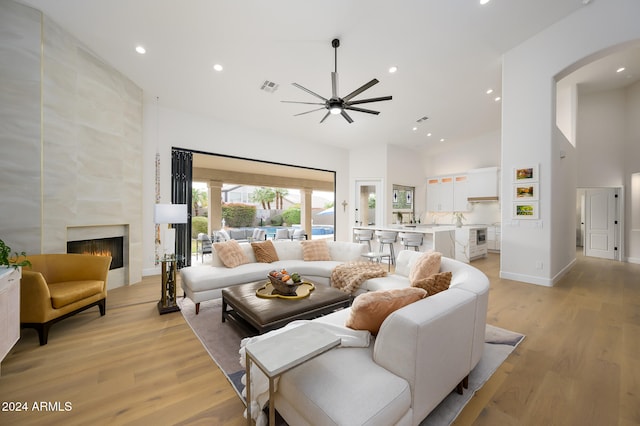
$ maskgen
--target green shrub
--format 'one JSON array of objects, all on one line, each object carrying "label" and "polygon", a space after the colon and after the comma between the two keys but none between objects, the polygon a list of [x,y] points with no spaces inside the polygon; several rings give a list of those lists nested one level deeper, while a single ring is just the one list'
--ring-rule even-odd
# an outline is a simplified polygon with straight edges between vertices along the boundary
[{"label": "green shrub", "polygon": [[206,217],[198,216],[196,217],[192,217],[192,238],[197,238],[199,233],[209,234],[208,229],[208,221]]},{"label": "green shrub", "polygon": [[252,227],[255,220],[256,214],[256,205],[251,205],[239,203],[230,203],[228,204],[223,204],[222,209],[222,216],[225,221],[225,224],[230,227]]},{"label": "green shrub", "polygon": [[283,220],[282,215],[278,214],[275,215],[270,217],[269,220],[270,224],[276,226],[280,226],[282,225],[284,221]]},{"label": "green shrub", "polygon": [[283,220],[289,225],[300,224],[301,220],[301,216],[300,207],[298,206],[292,206],[282,213]]}]

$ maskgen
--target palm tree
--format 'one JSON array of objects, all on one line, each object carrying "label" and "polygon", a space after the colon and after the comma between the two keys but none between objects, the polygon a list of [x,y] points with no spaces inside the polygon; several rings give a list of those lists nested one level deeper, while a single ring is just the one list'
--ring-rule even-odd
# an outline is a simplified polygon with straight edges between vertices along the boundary
[{"label": "palm tree", "polygon": [[271,188],[264,187],[260,187],[255,189],[250,196],[251,201],[258,203],[261,203],[263,209],[271,209],[271,203],[275,200],[276,196],[276,192]]},{"label": "palm tree", "polygon": [[276,204],[276,209],[283,209],[283,201],[285,196],[289,194],[288,189],[278,188],[276,189],[275,190],[275,194],[276,200],[275,198]]},{"label": "palm tree", "polygon": [[207,206],[207,193],[197,188],[192,188],[192,211],[193,216],[200,216],[200,209],[201,209]]}]

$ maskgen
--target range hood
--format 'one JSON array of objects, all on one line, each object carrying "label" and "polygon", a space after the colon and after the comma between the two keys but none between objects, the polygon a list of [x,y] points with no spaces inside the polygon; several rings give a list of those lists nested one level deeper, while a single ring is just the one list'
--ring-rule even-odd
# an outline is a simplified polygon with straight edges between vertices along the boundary
[{"label": "range hood", "polygon": [[499,197],[497,196],[477,196],[475,197],[468,197],[467,201],[470,203],[491,202],[495,202],[499,201]]},{"label": "range hood", "polygon": [[467,199],[469,203],[490,202],[495,202],[499,201],[499,167],[488,167],[486,168],[474,169],[468,171],[468,197]]}]

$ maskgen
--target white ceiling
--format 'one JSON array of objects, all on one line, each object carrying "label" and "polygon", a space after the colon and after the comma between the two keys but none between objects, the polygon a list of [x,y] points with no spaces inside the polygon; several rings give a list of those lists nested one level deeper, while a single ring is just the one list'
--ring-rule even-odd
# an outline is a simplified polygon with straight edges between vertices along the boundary
[{"label": "white ceiling", "polygon": [[[284,135],[306,142],[316,141],[349,148],[371,144],[395,144],[425,148],[443,138],[452,143],[500,129],[500,103],[492,99],[501,92],[501,54],[585,5],[582,0],[494,0],[482,7],[477,0],[329,0],[312,2],[296,0],[255,0],[233,1],[211,0],[22,0],[43,12],[82,41],[100,57],[126,75],[144,90],[145,97],[153,102],[158,97],[161,106],[179,109],[243,126]],[[360,105],[382,112],[377,116],[355,112],[350,113],[355,122],[349,125],[341,116],[331,116],[321,125],[322,111],[294,117],[298,113],[310,110],[314,106],[280,103],[284,100],[315,102],[316,98],[290,85],[294,81],[326,97],[331,94],[330,74],[334,66],[334,52],[330,41],[337,37],[342,41],[338,53],[339,93],[342,97],[375,77],[381,82],[358,97],[363,98],[393,95],[392,101]],[[280,84],[277,91],[269,94],[259,89],[266,79]],[[140,43],[148,52],[140,56],[134,49]],[[387,70],[392,64],[400,68],[396,74],[389,74]],[[224,65],[223,72],[212,71],[215,63]],[[417,126],[416,120],[424,116],[430,118]],[[485,93],[489,87],[495,89],[491,97]]]}]

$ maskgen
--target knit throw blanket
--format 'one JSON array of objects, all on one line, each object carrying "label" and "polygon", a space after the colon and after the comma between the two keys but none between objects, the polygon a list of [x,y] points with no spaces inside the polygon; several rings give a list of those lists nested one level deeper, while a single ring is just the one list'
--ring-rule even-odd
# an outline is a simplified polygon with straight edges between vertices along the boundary
[{"label": "knit throw blanket", "polygon": [[383,277],[387,275],[387,273],[381,264],[368,262],[349,262],[336,266],[333,270],[331,276],[331,286],[337,288],[343,292],[351,294],[357,290],[362,283],[368,279],[378,277]]}]

